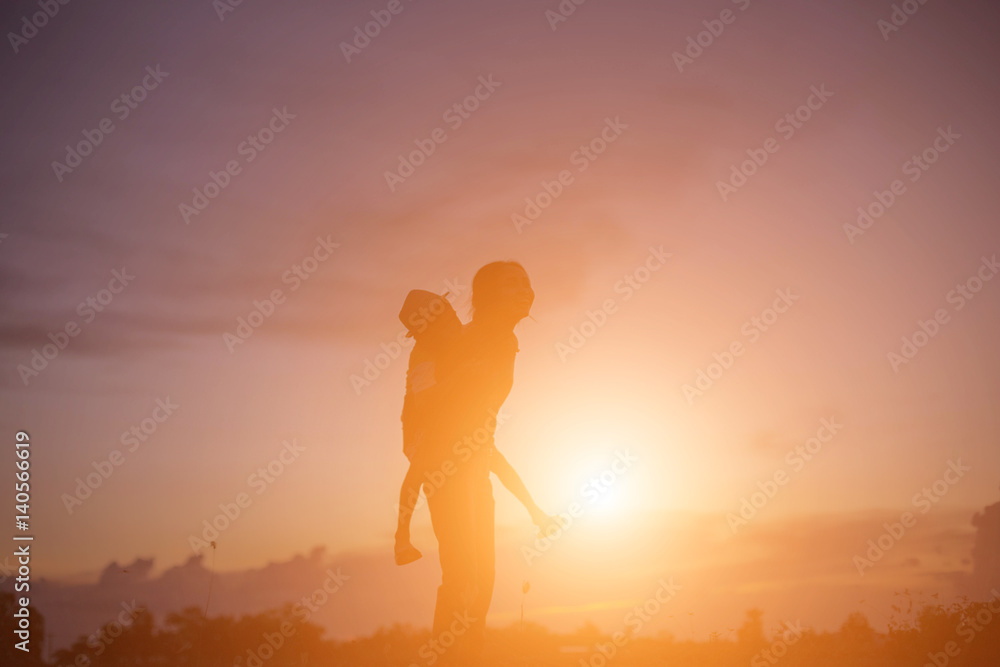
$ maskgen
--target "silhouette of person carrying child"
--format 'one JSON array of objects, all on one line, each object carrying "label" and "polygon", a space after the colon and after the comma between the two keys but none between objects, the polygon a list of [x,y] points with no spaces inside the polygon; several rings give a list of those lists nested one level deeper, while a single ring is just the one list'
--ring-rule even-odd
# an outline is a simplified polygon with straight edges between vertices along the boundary
[{"label": "silhouette of person carrying child", "polygon": [[496,473],[502,484],[518,498],[542,533],[559,526],[558,519],[545,514],[534,501],[519,476],[495,446],[494,437],[499,412],[512,387],[514,362],[518,347],[514,326],[528,315],[535,296],[526,272],[518,262],[506,261],[487,264],[476,273],[472,283],[472,320],[464,326],[445,297],[417,289],[408,294],[399,317],[416,341],[410,357],[402,416],[404,452],[411,462],[400,492],[399,513],[394,552],[399,566],[422,557],[410,541],[409,524],[421,487],[425,493],[438,546],[442,577],[434,612],[433,637],[451,632],[454,642],[442,656],[442,664],[471,664],[482,652],[487,611],[492,597],[495,574],[495,509],[490,473]]}]

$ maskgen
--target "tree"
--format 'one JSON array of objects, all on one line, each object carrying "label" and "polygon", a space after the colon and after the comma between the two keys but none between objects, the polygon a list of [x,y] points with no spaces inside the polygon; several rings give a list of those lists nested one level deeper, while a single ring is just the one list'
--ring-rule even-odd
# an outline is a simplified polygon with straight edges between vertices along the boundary
[{"label": "tree", "polygon": [[763,623],[762,621],[763,613],[760,609],[754,608],[746,611],[746,618],[743,624],[737,631],[737,641],[741,648],[754,654],[767,644],[763,629]]}]

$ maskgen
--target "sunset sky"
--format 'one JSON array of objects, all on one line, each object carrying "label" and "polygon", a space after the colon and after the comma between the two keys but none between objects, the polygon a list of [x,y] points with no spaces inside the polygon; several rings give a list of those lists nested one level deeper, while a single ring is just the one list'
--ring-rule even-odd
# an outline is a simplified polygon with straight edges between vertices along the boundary
[{"label": "sunset sky", "polygon": [[[0,60],[4,84],[0,242],[0,425],[9,449],[0,457],[0,477],[12,476],[14,432],[31,433],[36,578],[92,584],[107,564],[154,558],[154,576],[195,556],[191,538],[243,492],[252,501],[218,538],[213,564],[221,573],[251,570],[326,546],[326,557],[357,572],[332,635],[363,634],[398,620],[429,626],[438,565],[426,507],[415,517],[415,542],[426,558],[408,569],[391,564],[395,500],[406,467],[399,424],[406,361],[397,314],[408,289],[448,290],[464,319],[475,269],[498,258],[522,262],[537,293],[531,316],[517,327],[520,351],[497,442],[544,509],[562,513],[576,500],[586,508],[578,524],[529,566],[521,551],[533,541],[528,516],[496,481],[499,580],[490,623],[515,621],[522,579],[532,580],[535,620],[552,627],[579,627],[588,617],[614,629],[626,607],[649,596],[662,576],[683,583],[674,619],[652,627],[688,632],[686,614],[698,613],[697,635],[734,626],[748,607],[833,627],[866,596],[875,620],[902,587],[954,594],[971,569],[972,515],[1000,499],[1000,318],[997,91],[997,7],[969,1],[926,3],[895,31],[885,31],[892,2],[586,2],[558,23],[551,2],[401,1],[400,10],[363,48],[344,48],[387,2],[244,2],[220,17],[210,1],[71,3]],[[916,514],[918,525],[862,577],[853,561],[905,510]],[[777,474],[787,481],[735,532],[729,516]],[[583,488],[626,452],[634,460],[593,503]],[[72,322],[79,331],[37,374],[23,369]],[[278,290],[279,301],[248,338],[233,343],[240,322]],[[66,500],[118,450],[120,463],[87,499]],[[23,0],[3,8],[3,33],[18,32],[37,4]],[[89,135],[101,142],[73,168],[53,167]],[[819,433],[828,441],[808,461],[793,452]],[[859,207],[875,211],[893,198],[884,215],[858,229]],[[399,165],[421,146],[434,148],[410,173]],[[940,480],[935,502],[923,505],[913,497]],[[421,582],[401,608],[392,593]],[[119,101],[145,81],[141,102]],[[730,178],[755,155],[744,182]]]}]

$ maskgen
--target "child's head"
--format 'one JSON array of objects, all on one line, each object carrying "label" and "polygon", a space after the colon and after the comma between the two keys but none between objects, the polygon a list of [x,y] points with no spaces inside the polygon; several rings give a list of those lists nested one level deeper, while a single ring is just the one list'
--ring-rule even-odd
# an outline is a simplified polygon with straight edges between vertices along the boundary
[{"label": "child's head", "polygon": [[408,331],[407,336],[434,343],[448,339],[458,333],[461,328],[461,323],[454,309],[445,295],[439,295],[423,290],[412,290],[407,296],[398,318],[406,327]]}]

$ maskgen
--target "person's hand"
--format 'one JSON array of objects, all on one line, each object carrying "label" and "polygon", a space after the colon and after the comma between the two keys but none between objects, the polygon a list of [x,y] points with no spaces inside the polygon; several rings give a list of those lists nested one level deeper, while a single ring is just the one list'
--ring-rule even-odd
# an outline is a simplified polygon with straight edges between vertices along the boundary
[{"label": "person's hand", "polygon": [[537,526],[539,539],[550,537],[566,526],[566,522],[558,515],[548,515],[540,511],[532,516],[533,523]]}]

